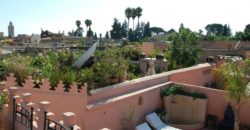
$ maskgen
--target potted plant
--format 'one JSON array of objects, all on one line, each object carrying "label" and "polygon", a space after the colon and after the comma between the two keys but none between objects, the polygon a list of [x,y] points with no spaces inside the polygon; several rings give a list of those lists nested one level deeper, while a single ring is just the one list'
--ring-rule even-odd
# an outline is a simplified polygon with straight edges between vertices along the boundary
[{"label": "potted plant", "polygon": [[166,120],[171,123],[172,122],[184,122],[188,123],[195,122],[205,122],[206,114],[206,95],[196,92],[190,92],[182,86],[180,85],[175,84],[170,86],[169,86],[162,90],[161,92],[161,96],[163,96],[164,106],[168,114],[166,116]]}]

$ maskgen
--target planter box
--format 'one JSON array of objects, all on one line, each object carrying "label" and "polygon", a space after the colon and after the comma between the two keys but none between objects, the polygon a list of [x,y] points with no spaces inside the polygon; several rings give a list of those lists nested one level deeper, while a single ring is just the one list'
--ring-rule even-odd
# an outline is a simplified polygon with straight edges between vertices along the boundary
[{"label": "planter box", "polygon": [[205,122],[206,112],[206,105],[207,99],[195,98],[189,96],[179,95],[172,95],[170,96],[164,97],[164,101],[166,112],[167,110],[166,120],[168,123],[175,124],[185,124],[183,125],[189,124],[201,122]]}]

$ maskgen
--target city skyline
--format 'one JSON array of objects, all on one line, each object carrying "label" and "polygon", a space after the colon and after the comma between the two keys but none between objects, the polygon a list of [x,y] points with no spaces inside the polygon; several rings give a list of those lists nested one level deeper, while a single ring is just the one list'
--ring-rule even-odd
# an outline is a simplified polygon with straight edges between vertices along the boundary
[{"label": "city skyline", "polygon": [[[105,31],[110,31],[114,18],[116,18],[122,23],[126,18],[123,11],[128,7],[136,7],[140,6],[143,10],[140,21],[146,22],[150,22],[151,26],[161,27],[166,30],[173,28],[177,30],[182,22],[185,26],[194,31],[198,31],[200,29],[204,30],[204,28],[207,24],[214,23],[229,24],[233,32],[244,30],[246,24],[250,23],[250,18],[245,16],[250,3],[246,0],[232,0],[228,1],[224,0],[219,1],[213,0],[188,0],[190,1],[178,0],[174,1],[164,0],[147,1],[143,0],[92,0],[94,1],[80,0],[71,1],[67,0],[52,0],[54,1],[44,0],[35,1],[29,0],[24,1],[12,0],[2,0],[0,7],[0,32],[4,32],[5,37],[8,35],[8,25],[11,20],[15,28],[15,34],[26,34],[30,35],[33,33],[40,34],[41,29],[48,30],[56,33],[63,30],[66,34],[73,29],[76,29],[75,21],[80,20],[84,29],[84,36],[86,32],[86,27],[84,22],[87,18],[92,20],[92,30],[98,34],[102,33],[104,37]],[[132,27],[132,20],[130,20],[131,25]],[[134,22],[137,23],[137,18]]]}]

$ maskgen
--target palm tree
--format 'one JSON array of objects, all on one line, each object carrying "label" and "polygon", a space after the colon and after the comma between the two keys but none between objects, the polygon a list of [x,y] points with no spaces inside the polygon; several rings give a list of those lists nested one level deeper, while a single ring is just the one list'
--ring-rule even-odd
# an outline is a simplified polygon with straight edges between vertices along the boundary
[{"label": "palm tree", "polygon": [[176,33],[172,36],[172,37],[171,58],[169,59],[173,61],[171,62],[174,63],[178,66],[176,68],[188,67],[194,65],[195,65],[198,60],[201,49],[198,44],[196,34],[191,31],[192,30],[186,29],[184,29],[180,31],[182,32]]},{"label": "palm tree", "polygon": [[81,24],[81,21],[80,20],[76,20],[76,24],[77,28],[79,28]]},{"label": "palm tree", "polygon": [[137,11],[134,7],[132,10],[132,15],[131,16],[133,20],[133,31],[134,29],[134,20],[137,16]]},{"label": "palm tree", "polygon": [[87,29],[89,26],[89,31],[92,24],[92,21],[90,19],[86,19],[85,22],[86,27],[87,25]]},{"label": "palm tree", "polygon": [[129,27],[130,19],[132,16],[132,10],[129,6],[127,9],[126,7],[125,14],[125,15],[128,20],[128,29]]},{"label": "palm tree", "polygon": [[137,7],[136,10],[136,14],[138,18],[138,28],[139,26],[139,19],[142,15],[142,8],[141,7]]},{"label": "palm tree", "polygon": [[240,105],[249,99],[250,93],[250,85],[246,77],[247,75],[245,70],[244,68],[246,67],[239,67],[232,63],[226,63],[225,65],[224,63],[222,70],[223,78],[225,82],[225,89],[228,91],[227,96],[231,104],[233,105],[235,118],[234,125],[234,130],[239,130],[240,119],[239,115],[240,109]]}]

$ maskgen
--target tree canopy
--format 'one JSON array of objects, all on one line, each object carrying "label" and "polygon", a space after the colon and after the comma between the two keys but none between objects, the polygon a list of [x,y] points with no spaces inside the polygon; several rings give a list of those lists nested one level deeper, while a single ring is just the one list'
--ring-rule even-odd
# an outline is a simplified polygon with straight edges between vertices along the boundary
[{"label": "tree canopy", "polygon": [[175,68],[179,68],[188,67],[196,64],[197,61],[199,57],[201,50],[197,43],[198,39],[196,36],[196,34],[190,30],[185,28],[182,28],[179,33],[175,33],[172,38],[172,44],[170,58],[172,65],[171,64],[172,69]]}]

